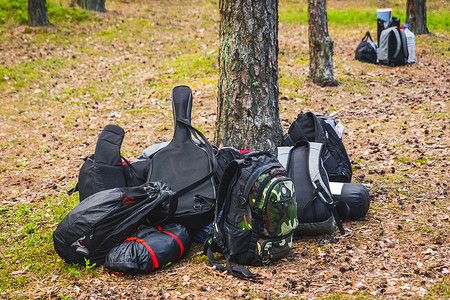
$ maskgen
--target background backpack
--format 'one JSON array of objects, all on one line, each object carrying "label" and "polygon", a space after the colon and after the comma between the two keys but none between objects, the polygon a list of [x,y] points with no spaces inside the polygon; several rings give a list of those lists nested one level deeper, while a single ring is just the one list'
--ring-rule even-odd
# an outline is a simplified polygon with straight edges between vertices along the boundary
[{"label": "background backpack", "polygon": [[[295,196],[294,184],[290,178],[286,177],[286,172],[276,158],[266,152],[253,152],[245,155],[244,159],[234,160],[226,168],[219,188],[213,232],[206,242],[204,251],[213,265],[220,271],[228,270],[230,274],[240,278],[253,278],[258,275],[252,273],[246,268],[239,266],[230,266],[228,261],[233,260],[239,264],[256,265],[266,264],[288,255],[292,246],[294,230],[297,226],[297,207]],[[214,258],[213,252],[223,253],[226,260],[226,267],[217,263]],[[220,211],[222,214],[219,220]]]},{"label": "background backpack", "polygon": [[350,161],[346,150],[341,140],[331,125],[329,119],[323,116],[317,115],[311,112],[300,113],[295,121],[291,125],[288,131],[283,138],[282,146],[293,146],[297,141],[304,140],[320,143],[324,145],[324,148],[321,155],[322,160],[330,181],[337,182],[351,182],[352,170]]},{"label": "background backpack", "polygon": [[381,32],[377,57],[379,63],[385,65],[391,66],[395,66],[406,65],[409,55],[407,46],[407,42],[405,34],[403,30],[396,27],[389,27]]},{"label": "background backpack", "polygon": [[[191,126],[192,92],[188,86],[177,86],[172,91],[172,103],[174,119],[174,134],[170,143],[156,152],[152,157],[146,182],[163,181],[178,195],[177,208],[173,215],[166,219],[166,223],[175,223],[183,225],[189,230],[197,230],[213,221],[217,185],[214,178],[217,170],[217,162],[214,148],[200,131]],[[149,216],[149,224],[159,225],[163,224],[156,214]]]},{"label": "background backpack", "polygon": [[372,63],[376,64],[377,62],[377,47],[375,43],[373,41],[369,31],[367,31],[365,35],[362,39],[360,43],[358,45],[355,51],[355,59],[361,61],[361,62]]},{"label": "background backpack", "polygon": [[160,208],[162,204],[169,203],[170,207],[175,207],[173,194],[165,184],[161,182],[147,183],[137,187],[131,187],[117,188],[101,191],[92,195],[79,204],[63,218],[53,233],[54,246],[57,253],[68,263],[74,263],[85,264],[85,257],[91,263],[102,264],[111,248],[125,239],[140,225],[149,213]]},{"label": "background backpack", "polygon": [[104,266],[108,269],[112,271],[129,274],[139,273],[146,274],[163,268],[180,259],[189,252],[191,243],[188,232],[182,225],[176,224],[166,224],[168,225],[154,227],[142,226],[124,241],[111,249],[107,255]]},{"label": "background backpack", "polygon": [[303,141],[299,141],[290,149],[287,161],[287,167],[288,175],[293,181],[295,185],[298,217],[299,224],[295,232],[296,234],[303,235],[321,234],[330,233],[334,230],[335,221],[342,235],[345,232],[340,221],[348,215],[348,208],[344,202],[338,203],[334,201],[330,191],[327,173],[323,166],[321,158],[324,149],[322,144],[313,142]]},{"label": "background backpack", "polygon": [[127,187],[138,186],[144,183],[147,176],[150,159],[143,159],[133,163],[128,162],[125,158],[121,156],[120,152],[125,133],[123,129],[116,125],[107,125],[102,131],[98,138],[95,150],[95,154],[90,155],[84,159],[85,161],[80,169],[77,186],[67,192],[70,195],[79,190],[79,196],[80,202],[86,198],[100,191],[106,190],[118,187]]}]

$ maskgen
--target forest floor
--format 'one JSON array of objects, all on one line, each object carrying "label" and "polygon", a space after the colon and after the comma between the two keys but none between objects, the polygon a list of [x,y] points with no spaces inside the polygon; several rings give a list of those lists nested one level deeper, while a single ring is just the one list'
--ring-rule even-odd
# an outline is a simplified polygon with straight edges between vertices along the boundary
[{"label": "forest floor", "polygon": [[[334,42],[334,65],[339,87],[320,88],[308,80],[308,55],[307,24],[282,17],[294,11],[304,11],[307,7],[294,1],[280,1],[279,50],[280,115],[285,132],[300,111],[334,115],[346,128],[343,140],[351,159],[354,172],[353,181],[364,184],[370,191],[371,207],[364,220],[344,223],[350,234],[296,238],[291,255],[273,265],[250,268],[263,276],[259,282],[247,282],[213,270],[202,253],[202,245],[194,245],[189,255],[174,265],[149,275],[117,276],[104,269],[70,265],[63,262],[54,251],[51,236],[58,223],[78,202],[77,195],[67,196],[65,192],[76,184],[82,159],[93,152],[98,134],[106,124],[119,124],[126,132],[122,152],[129,160],[137,156],[149,145],[170,139],[173,131],[170,97],[171,88],[180,84],[189,85],[194,92],[193,123],[213,142],[216,111],[218,36],[219,13],[217,1],[107,1],[107,13],[94,13],[91,20],[44,28],[10,27],[0,30],[0,201],[0,294],[1,298],[158,299],[284,299],[330,297],[334,299],[367,297],[392,299],[401,298],[450,298],[449,193],[450,103],[450,29],[416,37],[417,63],[395,68],[361,63],[354,60],[354,50],[367,29],[376,37],[376,24],[329,24],[330,35]],[[330,9],[342,7],[342,0],[328,2]]]}]

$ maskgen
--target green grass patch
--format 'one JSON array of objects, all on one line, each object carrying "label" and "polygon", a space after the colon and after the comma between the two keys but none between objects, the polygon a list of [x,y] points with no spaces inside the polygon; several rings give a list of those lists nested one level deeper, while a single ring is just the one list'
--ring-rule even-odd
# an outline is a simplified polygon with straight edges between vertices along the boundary
[{"label": "green grass patch", "polygon": [[158,94],[162,92],[168,84],[171,86],[196,82],[203,82],[210,83],[210,78],[213,77],[215,78],[218,73],[218,68],[216,64],[216,56],[215,52],[196,52],[198,53],[190,54],[180,55],[173,59],[170,59],[163,64],[162,68],[163,72],[159,80],[149,80],[148,83],[153,89]]},{"label": "green grass patch", "polygon": [[[31,278],[26,274],[33,274],[41,279],[45,278],[52,274],[58,273],[69,277],[76,273],[87,272],[88,269],[66,264],[59,259],[53,248],[52,233],[55,227],[72,208],[77,205],[78,199],[74,196],[70,197],[60,196],[61,197],[47,198],[38,204],[25,204],[21,203],[13,208],[2,208],[0,212],[0,228],[2,228],[0,236],[0,247],[3,257],[1,264],[0,279],[0,292],[23,289],[32,282]],[[77,267],[75,271],[69,273],[69,269]]]},{"label": "green grass patch", "polygon": [[350,8],[345,10],[337,10],[331,9],[327,11],[328,15],[328,20],[329,24],[353,25],[356,24],[376,24],[376,10],[363,10],[356,8]]},{"label": "green grass patch", "polygon": [[[371,25],[376,27],[376,8],[366,8],[362,9],[354,7],[350,7],[344,10],[340,9],[327,9],[328,24],[333,25],[333,24],[348,25],[357,25],[362,24]],[[303,5],[292,5],[286,9],[280,9],[279,20],[281,22],[297,23],[302,24],[307,24],[308,20],[307,11],[307,6]],[[447,10],[441,9],[433,12],[427,12],[427,26],[429,30],[444,31],[442,30],[450,31],[450,12]],[[399,18],[401,23],[406,23],[406,12],[404,10],[393,10],[393,16]]]},{"label": "green grass patch", "polygon": [[430,290],[430,295],[425,299],[435,299],[436,296],[439,296],[440,299],[449,299],[450,297],[450,278],[449,276],[445,276],[442,281],[442,283],[436,283]]},{"label": "green grass patch", "polygon": [[283,72],[280,72],[279,83],[279,90],[285,95],[291,97],[300,97],[304,96],[303,91],[299,94],[297,91],[306,79],[306,76],[298,76],[284,75]]},{"label": "green grass patch", "polygon": [[434,158],[424,157],[417,158],[405,157],[398,157],[394,158],[394,161],[400,163],[407,164],[409,165],[413,163],[417,163],[422,165],[427,163],[429,159],[433,159]]},{"label": "green grass patch", "polygon": [[[61,4],[61,2],[57,3],[53,1],[47,1],[47,11],[49,20],[51,24],[72,24],[84,21],[91,20],[92,16],[89,12],[78,7],[66,7]],[[0,23],[3,24],[7,23],[24,25],[28,24],[28,0],[0,0]]]},{"label": "green grass patch", "polygon": [[42,79],[49,76],[49,72],[57,72],[61,68],[67,65],[68,61],[63,59],[59,59],[55,60],[52,59],[48,60],[41,60],[40,59],[33,61],[26,61],[17,65],[4,67],[5,66],[0,66],[0,88],[4,88],[8,86],[16,88],[21,88],[28,87],[37,80]]},{"label": "green grass patch", "polygon": [[75,24],[80,23],[84,21],[88,21],[93,19],[93,18],[89,11],[82,9],[78,6],[72,7],[65,7],[52,1],[47,1],[48,17],[51,24]]},{"label": "green grass patch", "polygon": [[140,107],[142,108],[130,109],[125,111],[126,114],[134,115],[147,114],[157,114],[158,112],[158,111],[154,109],[150,109],[149,107]]}]

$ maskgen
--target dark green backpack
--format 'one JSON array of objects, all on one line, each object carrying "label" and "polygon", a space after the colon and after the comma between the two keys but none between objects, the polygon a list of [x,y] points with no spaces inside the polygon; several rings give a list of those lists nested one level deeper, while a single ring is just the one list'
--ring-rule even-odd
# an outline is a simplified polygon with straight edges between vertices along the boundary
[{"label": "dark green backpack", "polygon": [[[286,171],[275,157],[265,152],[254,152],[245,155],[244,159],[233,160],[225,169],[219,188],[213,229],[205,243],[204,253],[208,256],[210,262],[220,271],[227,271],[234,276],[245,279],[250,279],[257,276],[244,267],[238,266],[229,266],[230,259],[239,264],[256,266],[273,262],[288,255],[292,247],[294,231],[298,224],[297,213],[297,206],[293,181],[286,176]],[[226,266],[216,263],[213,252],[219,252],[223,254],[226,260]]]}]

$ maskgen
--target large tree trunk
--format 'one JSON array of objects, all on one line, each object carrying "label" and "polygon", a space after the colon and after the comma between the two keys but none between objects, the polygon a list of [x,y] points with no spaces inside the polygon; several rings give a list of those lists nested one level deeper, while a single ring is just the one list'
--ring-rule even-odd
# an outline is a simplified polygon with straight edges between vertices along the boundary
[{"label": "large tree trunk", "polygon": [[328,31],[327,19],[326,0],[308,0],[308,20],[309,42],[310,70],[310,77],[313,82],[321,86],[334,86],[338,85],[334,73],[332,58],[333,52],[333,42],[329,36]]},{"label": "large tree trunk", "polygon": [[49,25],[49,22],[47,13],[46,0],[28,0],[28,24],[31,26],[45,26]]},{"label": "large tree trunk", "polygon": [[407,0],[406,17],[406,21],[409,25],[409,29],[416,34],[428,34],[429,32],[427,26],[426,4],[426,0]]},{"label": "large tree trunk", "polygon": [[105,4],[105,0],[77,0],[77,4],[82,8],[84,9],[102,12],[106,12]]},{"label": "large tree trunk", "polygon": [[218,102],[218,113],[216,125],[216,145],[232,146],[238,149],[259,150],[265,150],[274,153],[281,142],[283,133],[279,116],[278,93],[278,0],[248,0],[244,1],[236,0],[219,0],[221,18],[220,27]]}]

